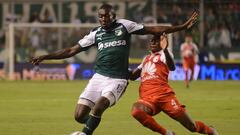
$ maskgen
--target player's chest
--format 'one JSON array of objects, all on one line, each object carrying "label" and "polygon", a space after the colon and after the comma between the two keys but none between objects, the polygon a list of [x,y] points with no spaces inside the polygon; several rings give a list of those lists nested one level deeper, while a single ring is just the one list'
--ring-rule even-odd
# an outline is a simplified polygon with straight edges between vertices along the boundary
[{"label": "player's chest", "polygon": [[95,40],[96,38],[96,43],[103,43],[115,41],[122,40],[126,40],[127,36],[128,38],[127,34],[128,34],[126,30],[123,26],[118,26],[118,27],[111,29],[113,30],[106,31],[102,29],[97,32],[96,35]]},{"label": "player's chest", "polygon": [[121,48],[128,48],[128,44],[130,37],[127,32],[123,27],[118,27],[112,30],[107,32],[105,31],[100,31],[96,33],[96,42],[99,51],[106,50],[113,50],[120,47]]},{"label": "player's chest", "polygon": [[187,44],[184,46],[184,50],[193,50],[193,46],[191,44]]},{"label": "player's chest", "polygon": [[144,63],[149,63],[149,62],[157,64],[163,62],[162,57],[162,55],[160,54],[156,54],[158,55],[149,55],[145,58]]},{"label": "player's chest", "polygon": [[147,56],[144,61],[143,64],[143,68],[145,69],[149,68],[153,68],[160,69],[163,65],[164,67],[164,62],[162,58],[161,59],[161,55],[155,55],[153,56],[152,54],[151,56]]}]

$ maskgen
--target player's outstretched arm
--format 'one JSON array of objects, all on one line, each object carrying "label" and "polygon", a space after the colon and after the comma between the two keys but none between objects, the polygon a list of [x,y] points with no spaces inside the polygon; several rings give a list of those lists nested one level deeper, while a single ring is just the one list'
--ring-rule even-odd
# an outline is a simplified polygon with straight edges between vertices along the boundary
[{"label": "player's outstretched arm", "polygon": [[150,34],[161,35],[162,33],[166,33],[166,34],[175,32],[191,28],[196,22],[198,17],[198,14],[195,10],[191,16],[184,24],[175,26],[145,26],[144,29],[144,34]]},{"label": "player's outstretched arm", "polygon": [[174,71],[175,69],[175,65],[174,61],[167,48],[168,46],[168,41],[167,36],[164,32],[162,36],[160,36],[160,46],[164,53],[166,58],[166,63],[170,71]]},{"label": "player's outstretched arm", "polygon": [[75,46],[61,50],[50,54],[39,56],[31,58],[30,61],[33,65],[39,65],[42,61],[46,60],[59,59],[63,59],[71,57],[84,50],[79,46],[81,45],[75,45]]},{"label": "player's outstretched arm", "polygon": [[140,77],[141,71],[141,69],[137,68],[133,69],[135,70],[130,71],[129,75],[129,79],[133,81]]}]

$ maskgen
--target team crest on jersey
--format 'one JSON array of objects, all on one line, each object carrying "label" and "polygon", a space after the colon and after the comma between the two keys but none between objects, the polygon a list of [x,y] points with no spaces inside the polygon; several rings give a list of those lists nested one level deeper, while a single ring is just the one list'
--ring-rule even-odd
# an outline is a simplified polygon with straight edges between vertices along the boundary
[{"label": "team crest on jersey", "polygon": [[117,29],[116,31],[115,29],[115,35],[117,36],[121,36],[123,33],[121,29]]},{"label": "team crest on jersey", "polygon": [[154,64],[155,63],[159,61],[160,57],[158,54],[157,57],[156,55],[153,59]]}]

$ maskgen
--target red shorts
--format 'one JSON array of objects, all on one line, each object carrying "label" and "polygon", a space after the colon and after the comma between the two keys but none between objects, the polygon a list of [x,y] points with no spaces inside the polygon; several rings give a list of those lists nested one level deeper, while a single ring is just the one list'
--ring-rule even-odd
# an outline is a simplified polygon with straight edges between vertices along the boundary
[{"label": "red shorts", "polygon": [[183,60],[183,69],[186,71],[189,69],[193,70],[195,65],[195,61],[193,60]]},{"label": "red shorts", "polygon": [[152,115],[155,115],[161,112],[162,111],[168,115],[169,116],[175,119],[182,115],[185,111],[185,106],[180,104],[180,103],[177,99],[175,95],[176,94],[169,94],[169,95],[162,97],[148,97],[140,98],[137,102],[145,105],[153,111]]}]

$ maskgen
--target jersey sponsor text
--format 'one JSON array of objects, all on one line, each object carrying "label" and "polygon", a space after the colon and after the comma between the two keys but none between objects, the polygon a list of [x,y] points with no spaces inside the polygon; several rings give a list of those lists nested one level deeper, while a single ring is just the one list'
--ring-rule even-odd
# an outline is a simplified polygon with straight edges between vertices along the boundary
[{"label": "jersey sponsor text", "polygon": [[119,40],[110,42],[101,43],[103,42],[98,43],[98,50],[102,50],[104,48],[113,47],[117,46],[126,45],[126,40]]}]

